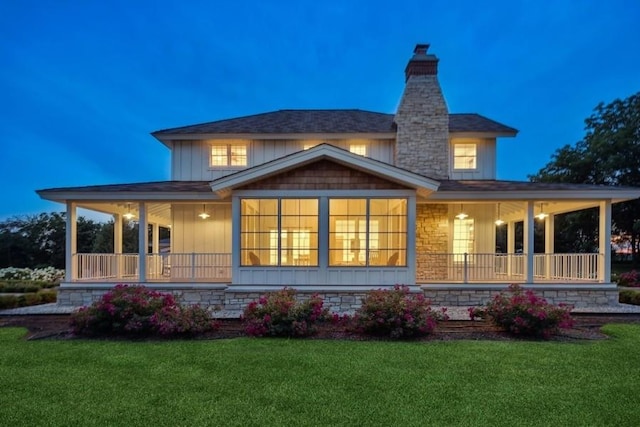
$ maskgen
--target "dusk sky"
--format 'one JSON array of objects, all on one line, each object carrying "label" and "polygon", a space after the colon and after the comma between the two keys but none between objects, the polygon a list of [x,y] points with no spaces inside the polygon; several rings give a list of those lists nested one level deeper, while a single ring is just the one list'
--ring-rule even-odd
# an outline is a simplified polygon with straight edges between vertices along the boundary
[{"label": "dusk sky", "polygon": [[431,43],[430,52],[440,57],[439,78],[450,112],[481,114],[519,130],[518,137],[501,139],[498,145],[498,179],[523,180],[543,167],[557,148],[580,140],[584,134],[584,120],[598,103],[627,97],[640,90],[640,2],[636,0],[583,1],[348,1],[180,1],[0,0],[0,127],[2,134],[0,169],[5,194],[0,205],[0,220],[16,215],[65,210],[63,205],[40,200],[34,190],[57,187],[169,180],[169,150],[149,134],[156,130],[281,109],[354,108],[394,114],[404,87],[404,69],[416,43]]}]

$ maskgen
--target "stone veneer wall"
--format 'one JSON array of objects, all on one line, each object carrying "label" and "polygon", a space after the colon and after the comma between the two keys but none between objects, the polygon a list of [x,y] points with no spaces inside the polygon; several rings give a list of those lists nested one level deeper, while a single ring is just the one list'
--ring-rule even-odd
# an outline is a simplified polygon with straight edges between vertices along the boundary
[{"label": "stone veneer wall", "polygon": [[[205,307],[216,307],[227,312],[228,317],[238,316],[246,305],[270,290],[259,290],[235,289],[221,285],[203,285],[185,286],[181,289],[170,289],[165,286],[148,286],[162,292],[172,293],[179,300],[188,304],[198,304]],[[568,286],[536,285],[530,288],[553,303],[567,303],[579,307],[612,306],[618,305],[618,290],[614,287],[587,285]],[[433,285],[426,285],[421,288],[413,287],[411,292],[423,292],[426,298],[430,300],[434,306],[473,306],[485,304],[498,292],[507,288],[507,286]],[[326,306],[330,311],[338,313],[352,313],[361,306],[361,301],[366,294],[366,290],[334,290],[312,291],[298,290],[298,299],[305,300],[317,292],[324,300]],[[71,285],[60,288],[58,295],[58,306],[76,307],[88,305],[97,300],[113,286],[110,285]]]},{"label": "stone veneer wall", "polygon": [[395,119],[397,130],[395,150],[395,161],[397,166],[436,179],[449,179],[449,121],[448,110],[436,75],[410,75],[407,80],[405,88]]},{"label": "stone veneer wall", "polygon": [[442,254],[447,254],[449,251],[449,237],[448,206],[444,204],[417,204],[416,209],[416,282],[420,283],[426,280],[445,280],[447,277],[447,260]]}]

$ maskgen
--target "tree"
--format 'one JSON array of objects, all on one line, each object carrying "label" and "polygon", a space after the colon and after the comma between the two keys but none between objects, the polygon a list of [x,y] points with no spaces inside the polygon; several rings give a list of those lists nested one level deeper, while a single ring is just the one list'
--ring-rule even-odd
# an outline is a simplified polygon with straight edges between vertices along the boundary
[{"label": "tree", "polygon": [[[585,120],[586,135],[574,146],[566,145],[553,154],[551,161],[536,174],[529,176],[531,181],[538,182],[582,183],[587,184],[629,186],[640,187],[640,92],[622,100],[617,99],[608,104],[601,103],[596,106],[592,115]],[[593,209],[559,216],[562,226],[557,228],[566,231],[567,237],[557,236],[558,247],[564,245],[575,250],[576,245],[584,247],[596,241],[597,215]],[[638,260],[640,237],[640,200],[634,200],[613,205],[613,229],[615,233],[629,236],[634,262]]]}]

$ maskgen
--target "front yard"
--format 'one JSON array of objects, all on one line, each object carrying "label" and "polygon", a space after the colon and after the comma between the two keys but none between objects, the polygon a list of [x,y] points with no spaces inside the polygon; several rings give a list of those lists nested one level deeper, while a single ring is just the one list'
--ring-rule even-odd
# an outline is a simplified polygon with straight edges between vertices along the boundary
[{"label": "front yard", "polygon": [[613,338],[603,341],[562,343],[533,341],[367,342],[277,339],[241,339],[206,341],[150,341],[22,340],[24,328],[0,328],[0,408],[0,425],[124,425],[190,425],[259,426],[266,425],[506,425],[595,425],[640,426],[637,398],[640,392],[640,325],[609,325],[605,329]]}]

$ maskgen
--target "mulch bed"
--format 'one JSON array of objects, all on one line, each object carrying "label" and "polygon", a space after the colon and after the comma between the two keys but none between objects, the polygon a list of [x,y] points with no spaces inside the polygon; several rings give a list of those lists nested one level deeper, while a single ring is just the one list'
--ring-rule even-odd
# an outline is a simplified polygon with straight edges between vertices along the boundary
[{"label": "mulch bed", "polygon": [[[421,341],[483,340],[495,340],[499,341],[522,340],[511,336],[485,321],[449,321],[440,323],[433,335],[417,339]],[[0,316],[0,327],[7,327],[11,326],[24,327],[29,331],[25,338],[29,340],[44,339],[72,339],[69,328],[69,315],[21,315],[19,316]],[[579,315],[574,317],[576,321],[573,329],[562,331],[559,335],[552,337],[551,341],[574,341],[607,339],[608,337],[600,331],[601,326],[608,323],[640,323],[640,316],[619,316]],[[312,339],[347,340],[363,341],[368,340],[385,340],[385,338],[377,338],[346,331],[342,327],[331,325],[323,325]],[[231,320],[221,320],[220,330],[197,337],[201,339],[220,339],[235,338],[245,336],[241,322],[235,319]]]}]

